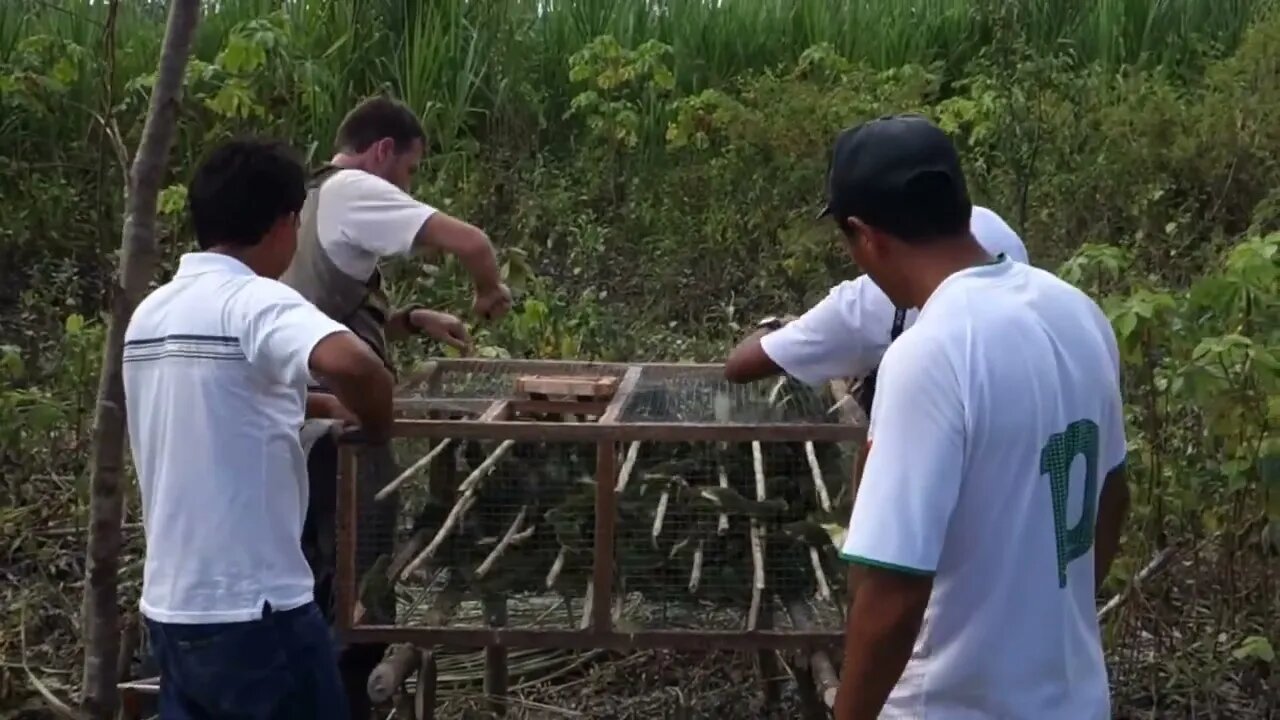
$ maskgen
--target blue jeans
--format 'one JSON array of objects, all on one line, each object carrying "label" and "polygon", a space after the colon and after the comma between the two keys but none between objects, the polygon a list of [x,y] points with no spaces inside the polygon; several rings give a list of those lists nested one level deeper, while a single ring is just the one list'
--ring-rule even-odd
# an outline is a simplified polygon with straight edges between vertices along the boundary
[{"label": "blue jeans", "polygon": [[160,668],[160,719],[165,720],[287,720],[348,720],[348,704],[337,668],[336,651],[329,628],[315,602],[288,611],[274,612],[268,605],[260,621],[194,625],[147,622],[152,651]]}]

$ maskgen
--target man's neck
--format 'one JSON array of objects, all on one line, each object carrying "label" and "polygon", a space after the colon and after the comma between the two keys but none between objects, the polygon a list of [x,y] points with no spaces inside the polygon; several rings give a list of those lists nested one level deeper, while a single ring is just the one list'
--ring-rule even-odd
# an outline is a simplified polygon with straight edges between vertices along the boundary
[{"label": "man's neck", "polygon": [[358,155],[352,155],[340,152],[334,155],[330,162],[330,164],[341,169],[359,170],[369,172],[365,158]]},{"label": "man's neck", "polygon": [[257,262],[254,248],[250,247],[242,247],[231,245],[218,245],[205,250],[205,252],[226,256],[237,260],[245,265],[256,274],[264,277],[268,276],[261,269],[261,264]]},{"label": "man's neck", "polygon": [[977,266],[993,262],[995,258],[970,234],[956,240],[943,240],[931,246],[920,248],[917,269],[913,274],[914,286],[910,288],[912,307],[921,308],[945,280],[955,273]]}]

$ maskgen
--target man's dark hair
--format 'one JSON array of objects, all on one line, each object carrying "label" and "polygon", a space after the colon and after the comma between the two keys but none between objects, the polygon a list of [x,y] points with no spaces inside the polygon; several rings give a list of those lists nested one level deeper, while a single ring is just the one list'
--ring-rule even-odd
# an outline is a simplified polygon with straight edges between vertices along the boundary
[{"label": "man's dark hair", "polygon": [[408,106],[401,102],[386,96],[382,95],[366,99],[346,115],[338,129],[335,144],[339,152],[361,153],[383,138],[393,138],[397,152],[404,152],[410,149],[415,140],[425,142],[426,136],[420,120]]},{"label": "man's dark hair", "polygon": [[280,218],[300,211],[306,196],[306,172],[293,150],[280,141],[252,138],[244,138],[224,142],[207,155],[197,168],[188,188],[188,204],[198,244],[204,250],[220,245],[254,247]]}]

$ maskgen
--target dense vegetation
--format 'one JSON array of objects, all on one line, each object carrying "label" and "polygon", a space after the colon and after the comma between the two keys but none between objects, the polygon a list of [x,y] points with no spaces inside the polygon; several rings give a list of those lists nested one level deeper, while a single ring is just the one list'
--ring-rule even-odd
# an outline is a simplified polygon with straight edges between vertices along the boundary
[{"label": "dense vegetation", "polygon": [[[511,318],[476,330],[484,353],[553,357],[715,359],[759,315],[798,311],[851,272],[828,227],[814,222],[829,141],[840,127],[889,111],[926,111],[959,138],[977,201],[998,211],[1024,235],[1034,263],[1057,270],[1104,302],[1124,346],[1135,506],[1123,553],[1102,596],[1116,596],[1154,557],[1163,561],[1106,621],[1119,716],[1261,718],[1280,709],[1275,643],[1280,642],[1280,448],[1275,431],[1280,409],[1280,15],[1264,0],[746,0],[718,3],[701,0],[432,0],[218,0],[206,2],[163,203],[162,279],[189,244],[181,185],[202,151],[218,139],[246,130],[287,137],[314,161],[326,159],[335,125],[354,100],[385,87],[413,105],[428,122],[432,152],[420,175],[418,196],[485,227],[499,245],[521,303]],[[34,675],[56,694],[72,693],[83,555],[89,424],[102,335],[103,292],[116,264],[124,170],[140,131],[164,23],[165,4],[154,0],[3,0],[0,8],[0,429],[0,614],[0,713],[29,699]],[[430,277],[408,262],[394,268],[394,295],[462,310],[468,289],[451,263]],[[139,534],[133,524],[124,580],[130,603],[140,577]],[[408,365],[431,348],[405,350]]]}]

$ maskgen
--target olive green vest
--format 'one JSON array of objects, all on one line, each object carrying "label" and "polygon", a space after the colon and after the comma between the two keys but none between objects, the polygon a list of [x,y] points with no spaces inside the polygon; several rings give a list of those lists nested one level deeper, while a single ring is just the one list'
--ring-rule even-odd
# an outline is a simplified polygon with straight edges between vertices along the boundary
[{"label": "olive green vest", "polygon": [[330,164],[324,166],[313,175],[301,213],[297,248],[292,263],[279,280],[293,288],[328,316],[346,326],[370,346],[394,374],[387,346],[385,325],[390,315],[389,303],[382,286],[381,272],[376,267],[370,277],[363,282],[350,276],[335,265],[320,243],[318,231],[318,205],[321,186],[342,168]]}]

